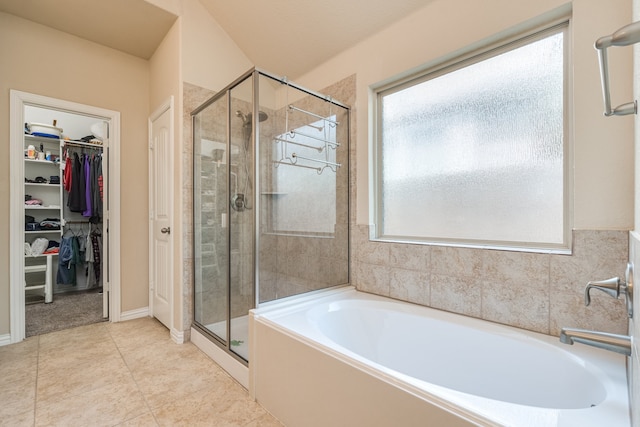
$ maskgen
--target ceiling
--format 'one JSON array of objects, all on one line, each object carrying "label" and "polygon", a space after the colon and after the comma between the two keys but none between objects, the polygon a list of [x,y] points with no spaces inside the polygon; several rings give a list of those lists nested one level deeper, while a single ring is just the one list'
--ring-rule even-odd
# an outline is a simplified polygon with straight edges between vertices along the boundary
[{"label": "ceiling", "polygon": [[255,66],[292,78],[296,78],[334,56],[434,0],[198,0],[203,5],[243,51]]},{"label": "ceiling", "polygon": [[[296,78],[332,57],[434,0],[216,0],[215,0],[198,0],[229,35],[255,66],[292,78]],[[0,0],[0,11],[15,15],[145,59],[149,59],[176,19],[174,15],[143,0]]]},{"label": "ceiling", "polygon": [[4,12],[60,30],[65,32],[130,54],[145,59],[150,58],[178,17],[143,0],[0,0],[0,12]]}]

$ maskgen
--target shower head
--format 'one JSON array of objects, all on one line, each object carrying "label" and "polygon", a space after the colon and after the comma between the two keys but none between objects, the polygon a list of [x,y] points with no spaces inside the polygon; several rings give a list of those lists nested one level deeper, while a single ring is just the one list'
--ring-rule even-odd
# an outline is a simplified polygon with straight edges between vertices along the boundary
[{"label": "shower head", "polygon": [[[252,123],[252,113],[250,112],[246,114],[245,114],[240,110],[235,111],[235,115],[241,118],[243,122],[243,125],[248,126]],[[262,111],[259,111],[259,122],[262,122],[268,119],[268,114]]]}]

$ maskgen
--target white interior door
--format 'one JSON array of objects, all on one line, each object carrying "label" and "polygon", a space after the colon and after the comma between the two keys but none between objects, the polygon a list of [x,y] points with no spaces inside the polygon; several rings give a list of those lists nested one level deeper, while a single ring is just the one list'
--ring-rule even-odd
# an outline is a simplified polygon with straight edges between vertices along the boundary
[{"label": "white interior door", "polygon": [[171,216],[173,207],[172,196],[173,167],[171,154],[173,135],[173,103],[171,99],[160,107],[150,118],[150,163],[149,167],[150,205],[150,308],[153,316],[170,329],[172,328],[172,295],[173,291],[172,268],[173,259],[172,252]]}]

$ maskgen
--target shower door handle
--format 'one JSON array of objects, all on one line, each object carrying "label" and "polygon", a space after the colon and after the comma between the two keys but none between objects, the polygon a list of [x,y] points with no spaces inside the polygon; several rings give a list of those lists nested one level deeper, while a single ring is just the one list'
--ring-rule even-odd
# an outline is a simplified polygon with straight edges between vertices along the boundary
[{"label": "shower door handle", "polygon": [[160,229],[161,233],[166,234],[170,234],[170,227],[164,227]]}]

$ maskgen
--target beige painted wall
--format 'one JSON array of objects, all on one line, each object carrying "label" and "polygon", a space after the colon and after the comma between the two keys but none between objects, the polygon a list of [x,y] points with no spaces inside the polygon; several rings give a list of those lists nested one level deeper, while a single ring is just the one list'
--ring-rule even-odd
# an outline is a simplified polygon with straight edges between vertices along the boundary
[{"label": "beige painted wall", "polygon": [[[189,112],[183,110],[182,82],[190,82],[211,90],[220,90],[253,65],[197,0],[154,0],[149,2],[179,15],[178,19],[150,60],[150,90],[149,103],[151,112],[170,96],[174,96],[174,213],[173,229],[174,243],[174,270],[173,274],[174,292],[174,307],[173,326],[178,331],[187,331],[190,327],[192,317],[191,282],[183,278],[191,275],[191,209],[184,209],[191,204],[191,140],[183,136],[184,121],[188,119]],[[123,302],[123,311],[146,306],[148,302],[148,274],[145,283],[131,299]],[[146,227],[140,234],[147,234],[144,238],[148,241],[148,231]],[[144,193],[146,202],[148,182],[145,174],[146,189]]]},{"label": "beige painted wall", "polygon": [[[296,78],[296,82],[310,88],[322,88],[353,73],[357,73],[357,101],[354,109],[357,125],[356,149],[357,153],[357,224],[369,224],[368,169],[368,99],[370,86],[404,72],[443,57],[566,4],[564,0],[543,0],[532,2],[505,0],[438,0],[344,52],[303,76]],[[572,43],[573,66],[574,144],[575,213],[573,227],[577,229],[630,229],[633,224],[633,155],[632,136],[633,120],[628,117],[605,118],[602,114],[603,109],[597,56],[592,44],[596,39],[629,22],[631,18],[631,0],[574,0],[573,4]],[[613,102],[617,105],[631,100],[631,52],[622,50],[610,54]]]},{"label": "beige painted wall", "polygon": [[0,100],[0,200],[5,201],[0,208],[0,335],[9,333],[9,205],[9,90],[13,89],[114,110],[121,112],[121,158],[122,186],[121,191],[122,225],[121,281],[123,310],[146,307],[148,298],[146,290],[148,281],[146,223],[147,168],[146,164],[147,118],[149,114],[149,65],[146,61],[10,15],[0,13]]},{"label": "beige painted wall", "polygon": [[181,221],[182,204],[180,199],[182,179],[181,170],[181,126],[182,96],[180,52],[181,33],[183,18],[179,18],[164,39],[150,60],[150,105],[153,112],[170,97],[173,96],[174,104],[174,143],[172,157],[174,161],[174,215],[175,220],[172,225],[172,232],[174,251],[173,283],[175,283],[173,297],[175,302],[174,309],[173,324],[176,329],[182,330],[181,320],[182,306],[181,266],[182,262],[182,237],[183,233]]},{"label": "beige painted wall", "polygon": [[218,91],[234,80],[254,65],[238,47],[235,43],[197,0],[183,0],[183,17],[184,24],[182,32],[182,64],[184,81],[211,90]]}]

